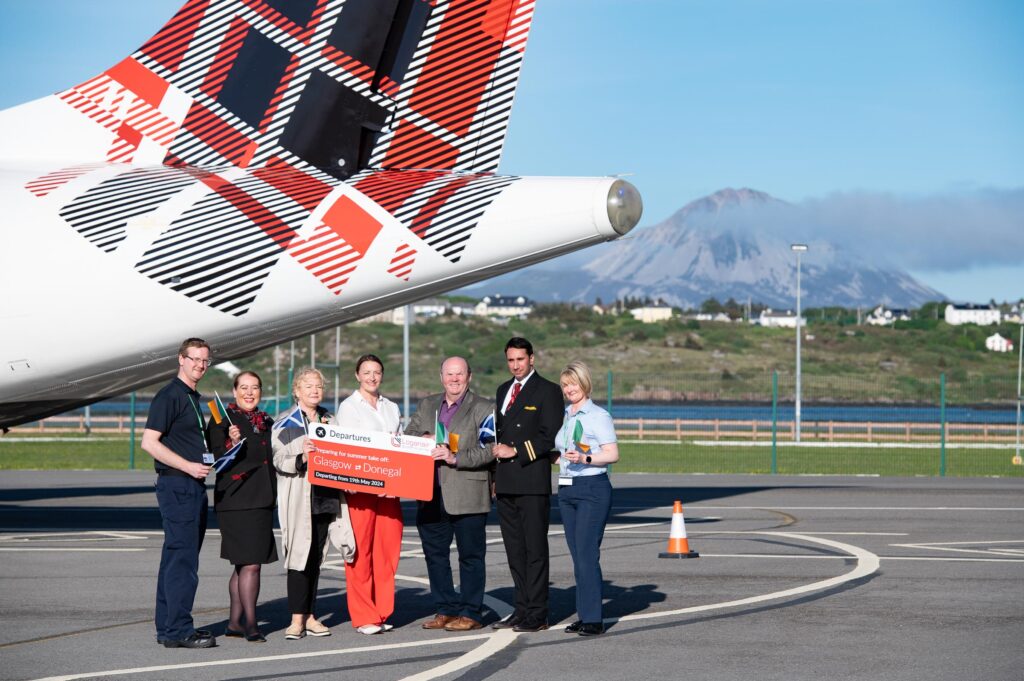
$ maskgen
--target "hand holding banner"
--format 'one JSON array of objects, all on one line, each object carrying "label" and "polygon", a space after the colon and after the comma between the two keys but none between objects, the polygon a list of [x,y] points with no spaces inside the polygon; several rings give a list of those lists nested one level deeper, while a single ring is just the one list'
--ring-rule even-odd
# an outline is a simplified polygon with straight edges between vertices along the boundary
[{"label": "hand holding banner", "polygon": [[308,434],[316,449],[315,453],[308,459],[308,479],[310,483],[352,491],[357,491],[429,501],[433,494],[434,464],[431,452],[435,445],[433,439],[386,432],[355,430],[327,424],[309,424]]}]

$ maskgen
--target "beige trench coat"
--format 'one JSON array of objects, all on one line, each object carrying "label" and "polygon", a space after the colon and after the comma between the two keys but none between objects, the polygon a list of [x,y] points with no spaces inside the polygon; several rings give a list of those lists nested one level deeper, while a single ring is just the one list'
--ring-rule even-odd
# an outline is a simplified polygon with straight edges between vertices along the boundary
[{"label": "beige trench coat", "polygon": [[[301,471],[296,471],[296,460],[303,450],[305,432],[298,428],[282,428],[273,431],[272,444],[274,465],[278,473],[278,513],[282,536],[281,542],[285,569],[301,571],[305,568],[312,540],[311,499],[311,486],[307,478],[305,468]],[[330,545],[338,549],[344,561],[351,564],[356,554],[356,545],[345,497],[341,495],[340,514],[329,526],[329,540],[325,545],[321,562],[326,558]],[[291,409],[278,415],[275,421],[285,418]]]}]

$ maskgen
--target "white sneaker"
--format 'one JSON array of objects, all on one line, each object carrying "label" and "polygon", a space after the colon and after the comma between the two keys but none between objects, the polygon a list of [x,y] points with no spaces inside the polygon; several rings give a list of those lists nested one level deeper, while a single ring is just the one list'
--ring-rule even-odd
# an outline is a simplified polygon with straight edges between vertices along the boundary
[{"label": "white sneaker", "polygon": [[393,630],[394,626],[390,624],[386,623],[383,623],[380,625],[383,632],[389,632]]},{"label": "white sneaker", "polygon": [[368,625],[363,625],[357,628],[358,632],[365,635],[372,635],[381,633],[383,631],[382,627],[377,625],[371,624],[366,624]]}]

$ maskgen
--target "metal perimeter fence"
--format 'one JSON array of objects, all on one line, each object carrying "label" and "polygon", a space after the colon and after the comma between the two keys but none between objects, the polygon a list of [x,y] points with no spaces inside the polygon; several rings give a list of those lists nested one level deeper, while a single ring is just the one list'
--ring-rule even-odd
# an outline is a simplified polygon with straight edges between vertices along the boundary
[{"label": "metal perimeter fence", "polygon": [[[804,374],[801,381],[801,402],[797,410],[795,376],[782,373],[648,374],[612,372],[596,378],[592,399],[609,410],[614,418],[621,456],[616,472],[671,473],[750,473],[927,476],[1024,476],[1021,456],[1020,397],[1017,377],[959,377],[949,381],[945,373],[927,379],[898,376],[869,377]],[[127,464],[133,467],[147,403],[125,398],[114,415],[96,407],[88,417],[82,413],[57,416],[18,429],[22,432],[78,431],[93,434],[119,433],[127,438]]]}]

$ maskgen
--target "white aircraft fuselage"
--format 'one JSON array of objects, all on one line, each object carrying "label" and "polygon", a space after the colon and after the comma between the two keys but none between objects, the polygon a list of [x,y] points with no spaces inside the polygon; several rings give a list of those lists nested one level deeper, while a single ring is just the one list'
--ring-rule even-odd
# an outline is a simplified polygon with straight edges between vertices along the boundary
[{"label": "white aircraft fuselage", "polygon": [[495,175],[533,8],[532,0],[442,1],[432,5],[422,0],[319,0],[289,16],[239,0],[190,1],[145,47],[98,77],[55,95],[0,112],[0,196],[4,241],[0,256],[0,427],[9,427],[152,383],[174,372],[180,340],[198,335],[209,342],[217,359],[229,359],[620,236],[640,220],[641,201],[634,187],[616,178],[511,177]]}]

